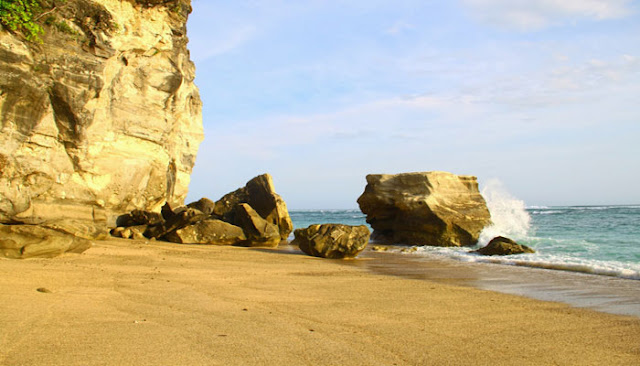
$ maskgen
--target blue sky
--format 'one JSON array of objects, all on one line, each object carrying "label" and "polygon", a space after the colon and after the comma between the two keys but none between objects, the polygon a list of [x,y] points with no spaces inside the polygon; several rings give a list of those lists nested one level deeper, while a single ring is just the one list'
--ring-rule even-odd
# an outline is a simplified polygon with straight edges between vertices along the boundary
[{"label": "blue sky", "polygon": [[188,21],[189,47],[197,69],[196,83],[202,96],[205,135],[192,177],[188,201],[205,196],[215,200],[259,174],[269,172],[290,209],[331,208],[356,208],[367,174],[441,170],[477,176],[481,184],[498,179],[511,194],[529,205],[559,205],[640,203],[640,2],[623,0],[490,0],[412,1],[351,0],[247,1],[192,0],[193,12]]}]

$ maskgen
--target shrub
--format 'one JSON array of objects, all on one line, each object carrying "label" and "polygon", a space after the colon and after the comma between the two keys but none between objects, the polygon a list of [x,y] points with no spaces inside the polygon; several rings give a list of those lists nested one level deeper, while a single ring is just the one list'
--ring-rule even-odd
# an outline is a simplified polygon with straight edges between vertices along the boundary
[{"label": "shrub", "polygon": [[36,22],[35,14],[41,12],[40,2],[37,0],[0,0],[0,23],[4,27],[12,31],[22,31],[28,41],[42,42],[39,36],[44,33],[42,26]]}]

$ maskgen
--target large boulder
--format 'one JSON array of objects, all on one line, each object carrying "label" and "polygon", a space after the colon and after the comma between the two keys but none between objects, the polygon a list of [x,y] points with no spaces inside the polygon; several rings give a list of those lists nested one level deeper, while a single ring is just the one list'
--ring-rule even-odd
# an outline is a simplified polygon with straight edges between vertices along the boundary
[{"label": "large boulder", "polygon": [[213,210],[213,215],[223,220],[234,224],[238,224],[238,220],[236,216],[236,209],[243,203],[249,204],[261,217],[277,227],[281,240],[286,240],[293,229],[293,225],[284,201],[275,191],[272,178],[269,174],[263,174],[252,179],[243,187],[233,192],[227,194],[217,201]]},{"label": "large boulder", "polygon": [[261,246],[274,247],[278,246],[281,240],[280,233],[277,226],[261,217],[249,204],[243,203],[238,205],[235,211],[236,222],[243,230],[247,239],[246,245],[251,246]]},{"label": "large boulder", "polygon": [[368,243],[370,238],[370,233],[368,228],[364,225],[358,226],[352,226],[340,224],[324,224],[320,225],[316,224],[303,229],[296,229],[294,233],[295,238],[291,244],[296,245],[305,253],[312,256],[334,259],[353,258],[363,251]]},{"label": "large boulder", "polygon": [[54,257],[67,252],[78,253],[83,252],[91,247],[91,241],[68,233],[60,230],[33,225],[4,225],[0,224],[0,257],[16,259],[20,259],[36,257]]},{"label": "large boulder", "polygon": [[372,236],[375,242],[438,246],[470,246],[476,244],[480,233],[490,222],[490,214],[485,201],[479,191],[476,177],[435,171],[433,172],[409,173],[394,175],[375,174],[366,176],[367,184],[364,192],[358,200],[361,211],[367,215],[366,220],[374,230]]},{"label": "large boulder", "polygon": [[527,246],[519,244],[511,239],[500,236],[494,238],[484,247],[472,252],[487,256],[501,255],[499,256],[507,255],[511,255],[529,253],[535,253],[535,250]]},{"label": "large boulder", "polygon": [[218,220],[212,219],[207,219],[174,231],[166,235],[165,239],[170,242],[186,244],[202,244],[225,245],[236,245],[244,243],[247,239],[243,231],[240,227]]},{"label": "large boulder", "polygon": [[198,147],[203,138],[200,95],[194,83],[195,67],[188,55],[186,21],[191,8],[188,0],[67,0],[63,1],[40,1],[47,15],[41,19],[45,29],[41,43],[26,41],[19,32],[10,32],[0,26],[0,223],[21,223],[36,224],[59,219],[86,220],[112,226],[119,214],[136,209],[158,211],[166,201],[179,206],[185,199]]}]

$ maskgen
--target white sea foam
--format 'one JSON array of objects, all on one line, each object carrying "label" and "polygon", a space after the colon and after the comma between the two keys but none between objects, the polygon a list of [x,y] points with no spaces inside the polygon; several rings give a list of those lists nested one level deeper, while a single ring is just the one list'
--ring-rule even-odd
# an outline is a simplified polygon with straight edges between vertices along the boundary
[{"label": "white sea foam", "polygon": [[535,215],[547,215],[556,214],[560,214],[564,213],[564,211],[558,210],[543,210],[537,211],[529,211],[530,214]]},{"label": "white sea foam", "polygon": [[487,203],[491,216],[492,223],[489,227],[484,228],[479,237],[478,246],[483,247],[492,239],[497,236],[505,236],[517,241],[526,238],[530,227],[531,218],[526,210],[524,202],[515,198],[509,194],[499,180],[494,179],[488,181],[484,186],[481,192]]},{"label": "white sea foam", "polygon": [[616,277],[636,280],[640,280],[640,264],[627,263],[616,261],[608,261],[585,259],[559,255],[535,254],[523,254],[515,256],[483,256],[475,253],[471,253],[471,249],[467,248],[416,247],[412,251],[402,251],[407,254],[429,257],[454,259],[463,262],[468,262],[487,263],[518,266],[554,270],[559,270]]}]

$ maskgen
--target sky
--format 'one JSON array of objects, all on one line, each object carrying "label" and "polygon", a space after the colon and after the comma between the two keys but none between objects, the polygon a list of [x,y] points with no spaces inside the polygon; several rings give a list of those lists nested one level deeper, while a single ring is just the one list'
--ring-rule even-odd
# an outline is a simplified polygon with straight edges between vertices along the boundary
[{"label": "sky", "polygon": [[640,204],[640,1],[616,0],[262,0],[192,0],[193,11],[188,22],[189,47],[203,104],[204,140],[200,147],[187,201],[207,197],[215,201],[263,172],[272,174],[276,190],[291,209],[329,209],[358,208],[356,201],[366,186],[366,175],[440,170],[478,177],[481,187],[496,180],[513,196],[529,205]]}]

